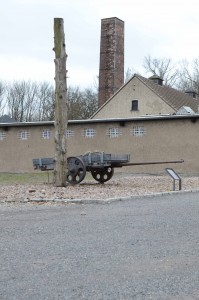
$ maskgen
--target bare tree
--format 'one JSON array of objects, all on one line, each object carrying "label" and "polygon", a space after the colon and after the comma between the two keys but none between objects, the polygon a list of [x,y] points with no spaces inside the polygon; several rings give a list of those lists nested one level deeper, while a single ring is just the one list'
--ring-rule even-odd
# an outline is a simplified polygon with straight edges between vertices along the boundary
[{"label": "bare tree", "polygon": [[47,120],[51,121],[54,120],[55,114],[55,94],[54,87],[50,84],[46,82],[45,82],[38,84],[37,91],[37,103],[36,108],[37,108],[34,115],[34,120],[43,121],[47,121]]},{"label": "bare tree", "polygon": [[15,81],[15,82],[7,84],[6,89],[6,93],[4,93],[4,100],[7,104],[7,108],[8,114],[18,122],[27,121],[27,122],[34,121],[54,120],[55,98],[54,91],[54,87],[50,84],[46,82],[39,83],[35,82],[27,81],[29,82],[21,81]]},{"label": "bare tree", "polygon": [[38,84],[35,82],[31,83],[30,81],[26,83],[25,84],[25,93],[23,111],[23,120],[29,122],[33,120],[33,117],[37,109],[36,105],[37,101],[38,88]]},{"label": "bare tree", "polygon": [[180,78],[178,85],[178,87],[179,89],[184,91],[189,90],[196,92],[198,95],[199,93],[199,57],[192,61],[192,63],[190,63],[186,60],[182,61],[181,65]]},{"label": "bare tree", "polygon": [[1,80],[0,82],[0,116],[4,114],[5,104],[4,98],[5,92],[5,85]]},{"label": "bare tree", "polygon": [[68,103],[67,102],[68,108],[68,118],[72,120],[73,119],[81,119],[81,108],[82,110],[81,103],[81,92],[79,87],[73,87],[75,88],[69,87],[67,91],[67,95]]},{"label": "bare tree", "polygon": [[83,100],[82,106],[83,110],[82,115],[82,119],[86,119],[90,118],[93,113],[98,109],[98,94],[90,88],[86,88],[83,92],[82,102]]},{"label": "bare tree", "polygon": [[[3,104],[7,103],[7,110],[8,114],[18,122],[43,121],[53,121],[55,118],[55,90],[53,85],[47,82],[15,81],[15,82],[7,84],[6,88],[3,84],[0,84],[0,112],[4,108]],[[67,95],[68,95],[68,119],[86,119],[90,117],[98,108],[97,88],[86,88],[82,90],[78,87],[69,87]]]},{"label": "bare tree", "polygon": [[6,99],[8,111],[9,115],[17,121],[20,122],[27,121],[25,122],[32,121],[33,121],[35,113],[37,112],[38,90],[38,84],[35,82],[27,81],[29,82],[23,81],[16,81],[11,84],[8,84],[7,87]]},{"label": "bare tree", "polygon": [[128,68],[125,72],[124,79],[125,83],[129,80],[130,80],[131,77],[136,73],[134,68]]},{"label": "bare tree", "polygon": [[79,87],[69,87],[68,90],[68,118],[71,119],[77,119],[75,120],[82,119],[86,119],[88,118],[97,110],[98,106],[98,101],[97,92],[90,88],[86,88],[85,90],[81,91]]},{"label": "bare tree", "polygon": [[10,84],[7,85],[7,99],[8,111],[9,115],[17,121],[21,122],[24,121],[24,111],[25,99],[26,89],[26,85],[25,81],[19,82],[14,81],[12,85]]},{"label": "bare tree", "polygon": [[144,67],[146,72],[151,74],[160,76],[164,81],[165,85],[172,86],[170,87],[175,86],[176,83],[179,77],[179,70],[175,67],[177,66],[173,65],[171,59],[167,58],[157,59],[158,58],[153,58],[149,55],[150,56],[145,57],[143,67]]}]

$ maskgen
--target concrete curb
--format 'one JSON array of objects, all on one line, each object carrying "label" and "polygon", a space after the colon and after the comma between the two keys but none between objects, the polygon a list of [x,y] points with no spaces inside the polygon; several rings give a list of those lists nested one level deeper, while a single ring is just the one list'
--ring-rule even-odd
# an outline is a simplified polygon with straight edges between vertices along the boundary
[{"label": "concrete curb", "polygon": [[167,195],[181,194],[190,193],[195,193],[199,192],[198,188],[194,190],[189,190],[177,191],[165,192],[149,194],[141,195],[134,195],[125,197],[121,197],[102,199],[53,199],[33,198],[29,200],[22,201],[22,200],[19,202],[23,203],[30,202],[28,203],[37,202],[51,203],[76,204],[109,204],[114,202],[125,201],[133,200],[143,198],[148,198],[159,197]]},{"label": "concrete curb", "polygon": [[183,194],[188,193],[199,193],[199,189],[195,189],[193,190],[185,190],[177,191],[163,192],[150,194],[138,195],[133,195],[125,197],[119,197],[103,199],[73,199],[51,198],[47,199],[43,198],[20,199],[10,199],[0,200],[0,204],[7,203],[25,203],[23,204],[30,203],[46,203],[75,204],[108,204],[116,202],[125,201],[135,200],[138,199],[159,197],[167,195]]}]

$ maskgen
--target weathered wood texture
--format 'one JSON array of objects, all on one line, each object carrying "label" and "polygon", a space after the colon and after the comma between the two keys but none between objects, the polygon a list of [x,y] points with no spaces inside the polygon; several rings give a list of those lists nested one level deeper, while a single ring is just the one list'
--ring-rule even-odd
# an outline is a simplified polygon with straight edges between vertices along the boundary
[{"label": "weathered wood texture", "polygon": [[67,57],[65,49],[65,45],[64,24],[63,19],[59,18],[54,18],[54,35],[55,67],[55,159],[54,180],[55,186],[66,186],[66,181],[67,159],[67,144],[66,140],[67,120],[67,93],[66,70],[66,59]]}]

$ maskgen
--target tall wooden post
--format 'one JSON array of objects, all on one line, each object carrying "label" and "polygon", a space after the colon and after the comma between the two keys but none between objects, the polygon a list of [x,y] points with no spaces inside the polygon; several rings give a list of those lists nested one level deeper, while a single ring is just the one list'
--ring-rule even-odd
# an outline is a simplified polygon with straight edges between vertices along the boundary
[{"label": "tall wooden post", "polygon": [[65,50],[65,45],[64,24],[63,19],[59,18],[54,18],[54,41],[55,61],[54,59],[55,65],[55,157],[54,180],[55,186],[66,186],[67,155],[66,131],[67,129],[67,94],[66,71],[66,60],[67,56]]}]

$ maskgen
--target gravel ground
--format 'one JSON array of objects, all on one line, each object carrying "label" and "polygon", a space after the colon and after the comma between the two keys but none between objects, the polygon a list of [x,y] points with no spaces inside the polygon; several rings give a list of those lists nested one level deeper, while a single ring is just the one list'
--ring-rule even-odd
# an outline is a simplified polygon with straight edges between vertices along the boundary
[{"label": "gravel ground", "polygon": [[[0,185],[0,203],[16,201],[25,202],[31,202],[35,200],[52,200],[61,199],[80,200],[78,199],[97,200],[101,199],[104,200],[112,198],[130,197],[131,196],[168,192],[173,190],[173,181],[171,177],[167,176],[149,176],[124,174],[114,176],[114,178],[104,184],[100,184],[93,180],[84,181],[80,184],[73,186],[69,185],[65,188],[60,187],[56,188],[50,183],[31,185],[24,184],[6,185]],[[193,176],[191,177],[182,177],[182,190],[199,190],[199,177]],[[176,182],[176,190],[178,190],[178,182]]]},{"label": "gravel ground", "polygon": [[199,294],[199,210],[198,193],[174,193],[157,197],[150,197],[135,199],[131,201],[120,201],[106,205],[62,205],[47,203],[38,206],[34,203],[13,203],[0,205],[0,300],[130,300],[199,300]]}]

